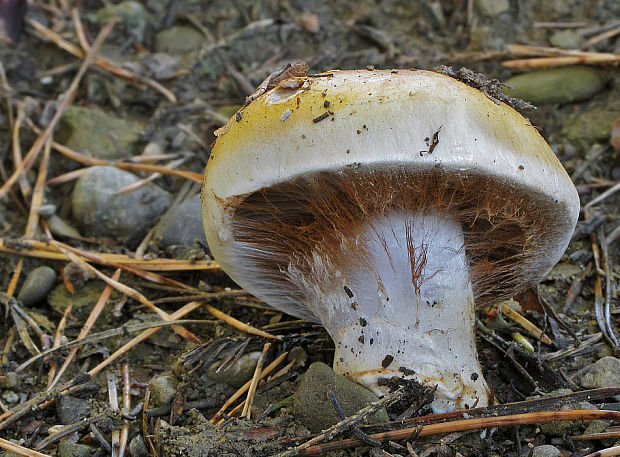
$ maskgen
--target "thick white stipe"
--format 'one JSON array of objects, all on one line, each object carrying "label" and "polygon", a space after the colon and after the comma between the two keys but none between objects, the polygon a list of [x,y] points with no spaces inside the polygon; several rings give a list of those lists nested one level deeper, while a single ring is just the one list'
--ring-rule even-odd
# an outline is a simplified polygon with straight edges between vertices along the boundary
[{"label": "thick white stipe", "polygon": [[478,362],[475,344],[475,321],[473,296],[463,234],[460,223],[444,215],[427,214],[410,215],[395,213],[386,217],[371,221],[359,238],[366,246],[370,268],[366,265],[342,268],[337,273],[342,279],[342,287],[337,301],[349,300],[349,309],[336,306],[342,312],[325,314],[323,324],[337,344],[333,367],[336,371],[364,385],[379,394],[385,394],[389,388],[379,385],[379,379],[395,376],[414,379],[427,386],[438,386],[432,408],[437,412],[487,404],[489,393]]}]

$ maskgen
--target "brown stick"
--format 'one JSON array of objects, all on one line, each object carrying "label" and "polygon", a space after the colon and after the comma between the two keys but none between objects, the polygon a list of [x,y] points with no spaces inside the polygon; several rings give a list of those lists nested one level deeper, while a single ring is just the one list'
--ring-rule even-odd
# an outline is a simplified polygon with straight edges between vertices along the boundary
[{"label": "brown stick", "polygon": [[[620,412],[614,411],[584,410],[567,411],[546,411],[520,414],[497,417],[478,418],[448,422],[423,426],[419,432],[419,426],[368,435],[382,442],[394,440],[408,439],[415,431],[419,437],[492,427],[511,426],[557,421],[602,419],[600,420],[620,420]],[[326,444],[309,447],[299,454],[305,456],[320,455],[339,450],[359,446],[363,444],[360,439],[347,439]]]}]

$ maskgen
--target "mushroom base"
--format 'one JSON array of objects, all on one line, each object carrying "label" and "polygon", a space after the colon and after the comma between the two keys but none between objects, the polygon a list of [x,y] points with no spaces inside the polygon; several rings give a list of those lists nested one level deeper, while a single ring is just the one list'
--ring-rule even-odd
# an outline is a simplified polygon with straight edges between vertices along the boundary
[{"label": "mushroom base", "polygon": [[[470,270],[464,247],[465,241],[460,223],[449,216],[425,213],[414,215],[395,212],[369,222],[357,238],[365,245],[365,262],[353,264],[344,258],[342,265],[331,265],[340,281],[349,305],[348,309],[342,309],[342,297],[338,299],[342,314],[326,316],[321,320],[336,343],[334,370],[382,395],[390,389],[379,380],[394,377],[413,379],[428,387],[437,387],[432,407],[436,413],[488,404],[489,392],[478,362],[475,341],[475,313]],[[328,298],[319,294],[313,299],[322,300]]]}]

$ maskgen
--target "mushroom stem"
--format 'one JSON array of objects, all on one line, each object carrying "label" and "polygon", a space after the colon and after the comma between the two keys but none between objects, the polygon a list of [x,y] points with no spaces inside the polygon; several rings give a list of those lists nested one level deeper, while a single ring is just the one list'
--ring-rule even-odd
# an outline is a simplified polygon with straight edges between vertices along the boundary
[{"label": "mushroom stem", "polygon": [[394,377],[413,379],[428,387],[437,386],[432,407],[436,413],[488,404],[489,391],[478,363],[475,341],[475,313],[470,271],[461,223],[453,217],[426,211],[415,215],[394,212],[373,219],[362,228],[357,240],[364,248],[364,262],[354,262],[342,257],[342,265],[333,265],[342,284],[338,293],[318,294],[315,300],[335,299],[339,306],[321,308],[341,311],[321,316],[323,324],[336,343],[334,370],[380,394],[385,394],[389,389],[384,380]]}]

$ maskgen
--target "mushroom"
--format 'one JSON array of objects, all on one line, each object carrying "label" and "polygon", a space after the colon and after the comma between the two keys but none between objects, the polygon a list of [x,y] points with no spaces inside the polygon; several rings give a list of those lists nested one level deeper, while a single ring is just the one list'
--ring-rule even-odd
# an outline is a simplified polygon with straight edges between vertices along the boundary
[{"label": "mushroom", "polygon": [[340,71],[287,78],[257,95],[219,132],[206,168],[202,192],[203,223],[211,252],[229,276],[245,289],[280,311],[322,324],[335,342],[334,370],[380,394],[388,393],[394,377],[412,380],[436,389],[432,406],[435,412],[487,405],[490,394],[478,361],[475,343],[475,309],[505,299],[539,282],[559,259],[568,245],[580,210],[577,192],[565,170],[534,126],[513,109],[448,76],[423,70]]}]

